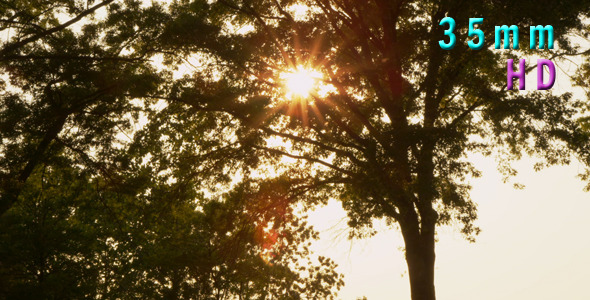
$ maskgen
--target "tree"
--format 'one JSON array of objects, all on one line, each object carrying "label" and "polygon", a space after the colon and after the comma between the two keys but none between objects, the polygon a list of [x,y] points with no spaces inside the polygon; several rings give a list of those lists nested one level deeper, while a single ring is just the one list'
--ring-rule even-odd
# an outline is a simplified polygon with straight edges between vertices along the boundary
[{"label": "tree", "polygon": [[[5,77],[2,81],[3,90],[0,122],[3,156],[0,162],[0,187],[2,191],[0,199],[0,215],[10,208],[17,200],[23,186],[36,167],[51,153],[59,137],[63,143],[70,139],[84,145],[83,149],[101,144],[108,145],[113,141],[113,130],[122,125],[122,121],[104,118],[112,112],[119,117],[130,111],[130,105],[125,100],[127,96],[141,94],[154,89],[158,78],[153,69],[142,63],[141,54],[131,56],[121,54],[121,45],[132,42],[132,38],[128,34],[110,35],[109,43],[102,43],[99,37],[108,24],[95,22],[83,27],[78,36],[71,27],[101,8],[114,1],[101,1],[90,8],[90,2],[63,1],[43,2],[40,6],[33,2],[12,1],[4,2],[0,13],[3,33],[7,34],[0,50],[0,60]],[[60,15],[72,18],[62,23],[58,20]],[[75,126],[76,132],[67,131]],[[150,19],[146,12],[145,18]]]},{"label": "tree", "polygon": [[[185,104],[169,103],[164,109],[150,96],[167,90],[172,79],[170,71],[159,70],[147,58],[165,52],[159,44],[163,27],[174,27],[178,22],[159,4],[143,6],[141,1],[84,3],[76,1],[33,2],[9,1],[2,4],[2,31],[12,33],[3,41],[0,58],[3,75],[0,114],[0,237],[0,298],[73,298],[256,299],[332,298],[343,283],[331,260],[320,256],[317,262],[310,257],[308,242],[318,236],[301,218],[295,215],[290,192],[281,180],[265,181],[249,176],[234,178],[225,173],[227,168],[246,168],[257,163],[254,156],[239,148],[229,154],[223,132],[235,128],[228,118],[187,110]],[[237,179],[235,185],[215,191],[215,184],[223,185]],[[102,18],[94,15],[100,8],[106,13]],[[139,124],[143,118],[150,121],[145,127]]]},{"label": "tree", "polygon": [[[548,92],[510,92],[505,90],[505,67],[507,58],[534,54],[554,59],[577,54],[578,49],[568,39],[568,33],[581,31],[590,6],[584,1],[528,1],[516,3],[505,1],[370,1],[366,2],[317,0],[311,1],[220,0],[173,3],[171,11],[178,24],[164,29],[162,46],[169,50],[171,59],[191,58],[199,63],[191,75],[174,83],[168,94],[155,96],[168,101],[184,103],[195,110],[221,113],[245,128],[235,133],[239,144],[271,162],[292,179],[291,189],[300,191],[304,203],[314,205],[332,197],[340,200],[347,211],[354,237],[369,235],[373,219],[383,219],[400,227],[404,240],[413,300],[435,300],[434,275],[436,228],[440,225],[458,223],[469,240],[480,231],[475,225],[476,205],[469,197],[469,179],[481,175],[472,165],[469,154],[477,152],[499,157],[501,171],[508,176],[515,174],[509,163],[525,154],[539,158],[537,168],[570,162],[574,157],[586,165],[590,163],[588,135],[577,118],[587,113],[587,107],[570,94],[554,95]],[[466,46],[468,18],[483,16],[487,47],[494,25],[517,25],[525,35],[530,25],[549,24],[556,28],[557,51],[522,50],[497,51],[488,47],[474,52]],[[319,73],[315,94],[286,95],[284,78],[306,69],[308,74]],[[443,51],[437,42],[445,37],[440,22],[446,15],[457,20],[458,45],[451,51]],[[191,41],[196,35],[218,35],[206,43]],[[300,163],[281,163],[276,157],[287,157]]]}]

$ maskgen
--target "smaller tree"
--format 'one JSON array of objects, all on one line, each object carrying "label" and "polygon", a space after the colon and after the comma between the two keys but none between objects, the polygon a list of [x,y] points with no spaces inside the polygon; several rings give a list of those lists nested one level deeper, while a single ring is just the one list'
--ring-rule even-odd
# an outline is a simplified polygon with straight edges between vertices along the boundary
[{"label": "smaller tree", "polygon": [[72,162],[64,158],[57,158],[33,173],[27,186],[21,193],[21,200],[0,218],[0,283],[0,299],[36,298],[85,298],[106,299],[131,297],[173,299],[269,299],[332,298],[343,283],[341,275],[335,272],[336,265],[330,260],[322,257],[314,263],[308,247],[317,234],[301,218],[296,217],[283,185],[278,182],[242,183],[219,199],[196,199],[188,192],[181,192],[184,183],[168,184],[149,179],[147,184],[132,186],[132,175],[121,185],[92,175],[93,170],[71,167]]}]

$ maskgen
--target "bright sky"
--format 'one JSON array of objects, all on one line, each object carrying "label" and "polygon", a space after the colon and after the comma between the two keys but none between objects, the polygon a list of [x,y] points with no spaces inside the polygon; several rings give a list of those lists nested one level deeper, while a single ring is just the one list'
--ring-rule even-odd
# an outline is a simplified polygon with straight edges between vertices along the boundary
[{"label": "bright sky", "polygon": [[[586,287],[590,276],[590,216],[590,195],[582,191],[583,183],[575,177],[581,166],[555,167],[536,173],[532,169],[533,161],[525,160],[516,164],[522,174],[517,177],[518,181],[528,186],[523,190],[514,190],[511,184],[504,184],[491,158],[474,157],[478,167],[484,172],[484,176],[474,181],[472,196],[479,206],[479,224],[483,231],[474,244],[467,243],[453,228],[443,228],[439,230],[440,241],[437,245],[436,278],[437,300],[520,300],[524,299],[547,300],[561,299],[576,300],[590,300],[590,290]],[[342,219],[345,215],[337,202],[333,201],[326,207],[321,209],[311,216],[312,223],[322,232],[320,241],[315,248],[318,253],[333,258],[339,265],[339,271],[345,274],[346,285],[339,295],[341,299],[354,299],[361,296],[367,296],[369,300],[388,299],[410,299],[409,284],[404,257],[399,248],[403,246],[401,235],[395,230],[383,230],[374,238],[350,242],[346,238],[346,224]]]}]

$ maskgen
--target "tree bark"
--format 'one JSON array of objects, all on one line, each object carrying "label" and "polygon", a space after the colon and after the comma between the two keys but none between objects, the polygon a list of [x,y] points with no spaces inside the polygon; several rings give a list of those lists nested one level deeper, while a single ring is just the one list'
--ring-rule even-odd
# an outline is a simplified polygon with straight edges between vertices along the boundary
[{"label": "tree bark", "polygon": [[410,241],[406,240],[406,259],[408,267],[411,291],[411,300],[435,300],[434,271],[435,258],[434,239],[433,236],[431,241],[427,238],[418,236],[416,237],[411,237]]},{"label": "tree bark", "polygon": [[406,256],[406,260],[408,268],[412,300],[435,300],[434,272],[435,262],[435,222],[430,222],[422,218],[421,226],[418,226],[418,222],[415,218],[413,223],[400,223],[405,244]]}]

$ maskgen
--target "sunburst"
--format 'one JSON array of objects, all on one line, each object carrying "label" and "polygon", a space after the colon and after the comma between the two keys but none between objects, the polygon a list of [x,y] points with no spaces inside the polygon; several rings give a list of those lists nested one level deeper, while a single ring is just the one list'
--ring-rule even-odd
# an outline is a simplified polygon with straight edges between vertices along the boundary
[{"label": "sunburst", "polygon": [[300,66],[294,69],[290,69],[280,74],[280,78],[282,79],[285,90],[285,95],[287,99],[292,100],[298,98],[309,98],[317,90],[323,75],[318,71]]}]

